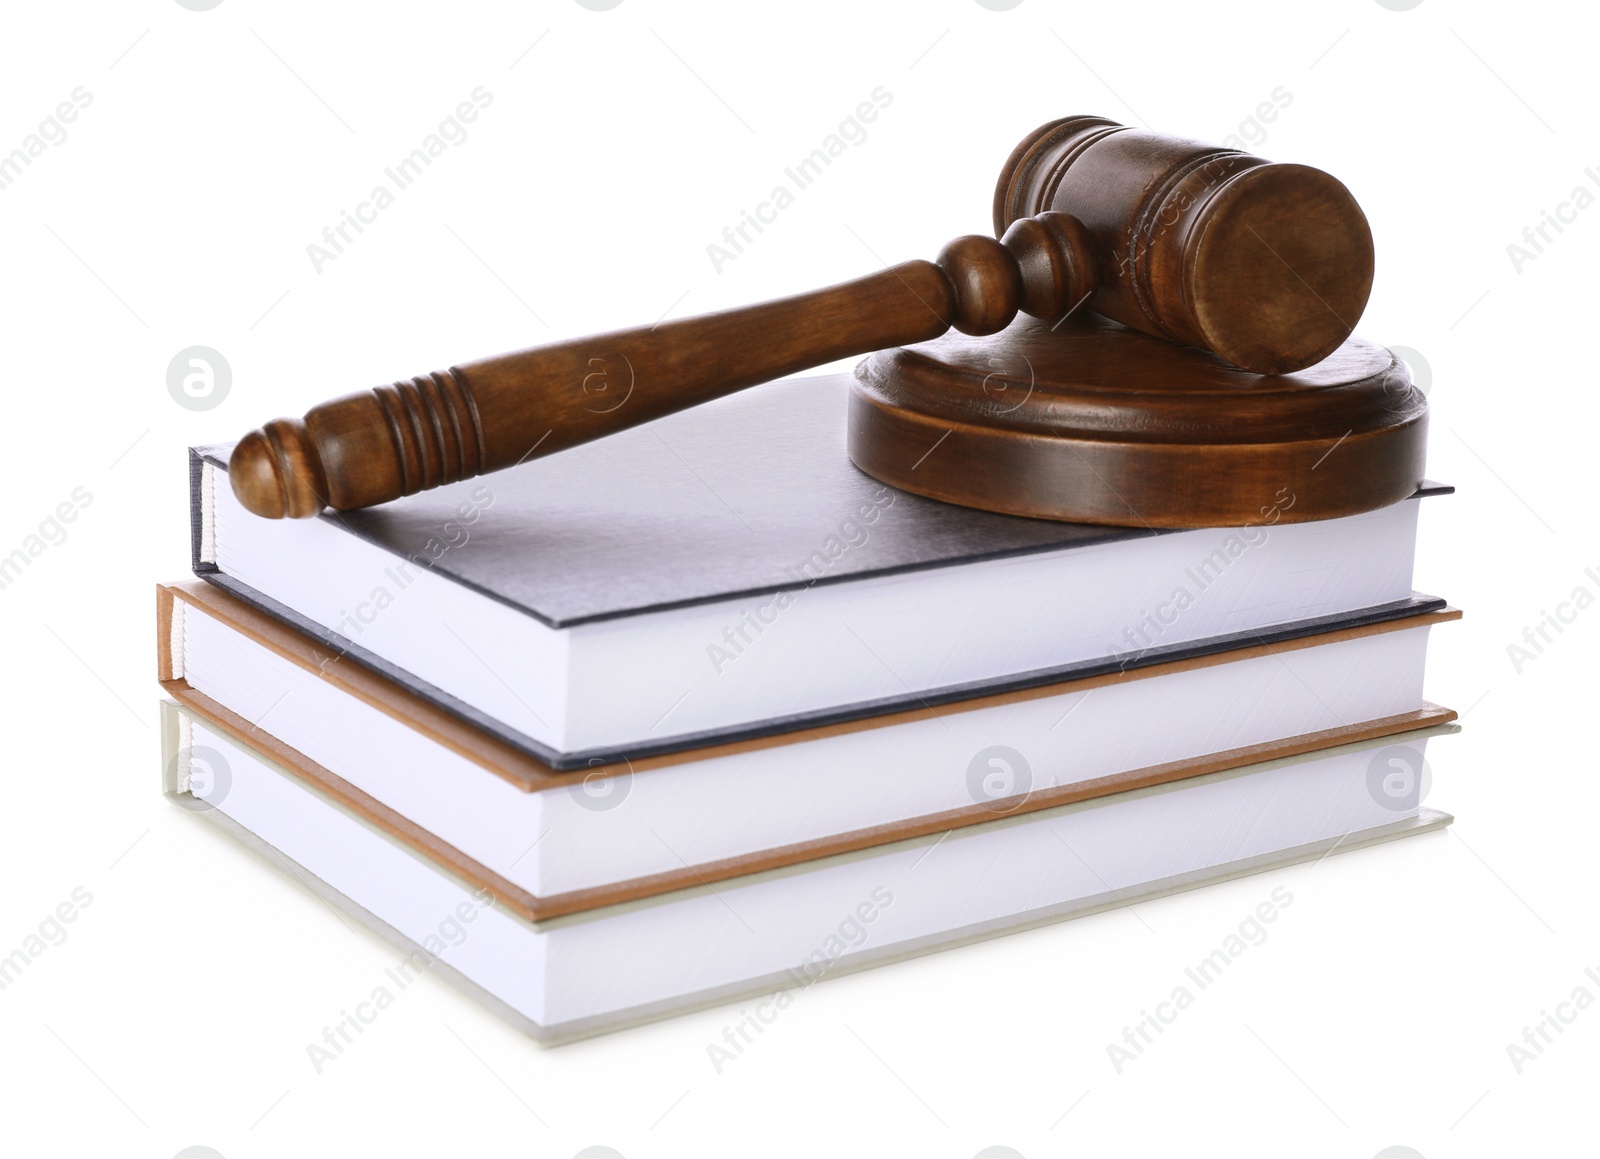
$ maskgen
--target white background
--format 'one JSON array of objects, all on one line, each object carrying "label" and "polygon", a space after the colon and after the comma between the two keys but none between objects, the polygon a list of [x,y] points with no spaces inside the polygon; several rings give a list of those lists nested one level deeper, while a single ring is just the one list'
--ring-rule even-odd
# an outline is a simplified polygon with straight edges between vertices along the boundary
[{"label": "white background", "polygon": [[[79,486],[93,501],[1,596],[9,757],[0,827],[0,954],[11,952],[80,885],[94,901],[0,998],[0,1149],[9,1154],[167,1156],[197,1144],[227,1155],[571,1154],[601,1144],[628,1156],[979,1153],[1372,1156],[1393,1145],[1439,1157],[1578,1152],[1600,1058],[1600,1009],[1588,1008],[1519,1075],[1506,1048],[1580,986],[1600,999],[1600,932],[1593,898],[1596,767],[1590,744],[1600,611],[1587,610],[1519,674],[1506,647],[1581,585],[1600,595],[1594,488],[1594,273],[1600,209],[1586,209],[1518,272],[1506,247],[1580,185],[1600,194],[1591,30],[1576,5],[1425,2],[1399,13],[1373,2],[1086,5],[1029,0],[1000,13],[967,1],[763,5],[626,0],[608,13],[560,2],[325,3],[230,0],[198,13],[167,0],[7,5],[0,30],[0,151],[14,148],[79,85],[93,102],[0,196],[0,319],[7,389],[0,555],[16,547]],[[808,991],[738,1060],[715,1073],[706,1048],[739,1013],[722,1008],[556,1050],[540,1050],[437,980],[415,987],[319,1076],[304,1048],[374,987],[394,955],[159,796],[152,586],[188,570],[185,451],[342,392],[501,350],[799,291],[935,252],[951,235],[987,231],[993,179],[1013,143],[1042,121],[1081,111],[1219,141],[1282,86],[1293,95],[1255,151],[1325,167],[1350,185],[1372,220],[1380,262],[1362,335],[1419,350],[1432,370],[1430,474],[1461,489],[1426,505],[1416,584],[1466,609],[1465,622],[1436,629],[1428,696],[1464,712],[1464,734],[1434,743],[1432,804],[1458,816],[1452,831],[840,979]],[[1120,1075],[1105,1051],[1278,885],[1296,898],[1257,946]],[[478,85],[494,95],[470,132],[320,274],[305,250]],[[719,274],[705,249],[880,85],[894,96],[869,133]],[[168,395],[167,362],[194,343],[222,351],[234,380],[221,406],[195,413]]]}]

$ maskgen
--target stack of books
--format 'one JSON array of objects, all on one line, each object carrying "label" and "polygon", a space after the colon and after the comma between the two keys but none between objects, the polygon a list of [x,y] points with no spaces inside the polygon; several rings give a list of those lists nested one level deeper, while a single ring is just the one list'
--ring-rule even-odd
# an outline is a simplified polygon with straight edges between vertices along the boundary
[{"label": "stack of books", "polygon": [[1424,749],[1456,716],[1422,699],[1428,631],[1460,613],[1411,589],[1417,519],[1434,485],[1382,511],[1315,523],[1284,522],[1296,498],[1281,491],[1250,527],[1169,532],[1073,525],[990,514],[897,493],[855,470],[845,453],[845,376],[780,381],[535,462],[368,510],[273,522],[245,513],[228,488],[226,445],[191,452],[193,569],[199,579],[158,589],[166,791],[405,948],[408,970],[446,976],[544,1041],[564,1039],[751,994],[780,995],[844,971],[1444,826],[1450,818],[1421,805]]}]

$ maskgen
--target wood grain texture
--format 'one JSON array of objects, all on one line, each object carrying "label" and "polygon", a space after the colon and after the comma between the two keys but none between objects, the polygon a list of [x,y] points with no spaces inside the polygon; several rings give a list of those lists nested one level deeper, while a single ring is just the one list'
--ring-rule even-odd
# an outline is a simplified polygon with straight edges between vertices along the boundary
[{"label": "wood grain texture", "polygon": [[1424,477],[1427,407],[1404,364],[1383,347],[1352,337],[1317,365],[1293,374],[1265,376],[1244,372],[1203,351],[1170,344],[1091,313],[1054,325],[1025,317],[990,339],[950,335],[919,346],[877,353],[859,366],[850,409],[849,453],[858,467],[887,484],[924,496],[991,511],[1084,523],[1172,528],[1257,526],[1325,519],[1377,509],[1412,495]]},{"label": "wood grain texture", "polygon": [[967,234],[947,244],[934,262],[909,261],[842,285],[745,308],[594,336],[467,363],[320,404],[300,419],[276,419],[242,437],[230,458],[229,483],[245,508],[267,518],[310,517],[326,506],[346,510],[370,506],[567,448],[742,389],[840,358],[934,338],[952,327],[970,336],[998,333],[1021,311],[1054,322],[1085,304],[1144,332],[1209,351],[1256,373],[1300,370],[1326,357],[1349,335],[1370,291],[1373,261],[1368,223],[1344,186],[1326,174],[1085,116],[1048,124],[1025,140],[1004,168],[996,197],[995,238]]},{"label": "wood grain texture", "polygon": [[1105,274],[1090,308],[1135,329],[1216,353],[1231,364],[1262,374],[1286,373],[1313,365],[1339,348],[1364,311],[1374,276],[1374,249],[1367,220],[1347,188],[1330,175],[1309,166],[1275,163],[1244,153],[1082,115],[1047,123],[1019,144],[1004,167],[994,195],[994,227],[998,236],[1015,222],[1049,210],[1071,213],[1095,240]]}]

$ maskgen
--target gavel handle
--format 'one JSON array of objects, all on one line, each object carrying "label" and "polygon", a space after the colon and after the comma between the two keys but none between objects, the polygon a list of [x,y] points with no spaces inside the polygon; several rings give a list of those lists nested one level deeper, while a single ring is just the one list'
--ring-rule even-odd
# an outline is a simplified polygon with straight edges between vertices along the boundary
[{"label": "gavel handle", "polygon": [[1000,242],[976,234],[954,239],[934,262],[910,261],[834,287],[738,309],[595,336],[485,359],[319,404],[301,419],[277,419],[246,435],[236,446],[228,466],[231,486],[246,509],[269,518],[312,516],[328,506],[343,510],[361,508],[513,465],[625,429],[736,391],[836,359],[935,338],[954,326],[969,334],[992,334],[1007,325],[1019,310],[1047,319],[1074,309],[1099,286],[1100,267],[1089,233],[1075,218],[1054,212],[1016,221]]}]

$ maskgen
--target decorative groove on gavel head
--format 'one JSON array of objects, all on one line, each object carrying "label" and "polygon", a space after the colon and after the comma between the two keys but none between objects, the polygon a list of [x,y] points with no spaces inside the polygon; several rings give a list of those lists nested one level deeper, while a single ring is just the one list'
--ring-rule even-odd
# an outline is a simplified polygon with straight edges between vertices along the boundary
[{"label": "decorative groove on gavel head", "polygon": [[269,518],[314,516],[322,507],[364,508],[561,450],[738,390],[837,359],[934,339],[952,328],[980,337],[1006,329],[1019,311],[1054,322],[1086,307],[1149,334],[1214,352],[1245,371],[1277,375],[1319,362],[1347,339],[1370,291],[1374,258],[1366,220],[1344,186],[1321,171],[1128,128],[1100,118],[1075,117],[1045,125],[1020,144],[1004,168],[995,198],[996,239],[972,234],[950,241],[933,262],[911,261],[844,284],[756,306],[565,342],[478,361],[320,404],[300,419],[278,419],[243,437],[229,462],[230,485],[246,509]]},{"label": "decorative groove on gavel head", "polygon": [[1349,337],[1368,300],[1374,275],[1374,250],[1368,221],[1347,188],[1329,174],[1308,166],[1270,162],[1246,153],[1129,127],[1098,117],[1076,116],[1045,124],[1017,146],[1003,169],[994,198],[994,225],[997,236],[1023,219],[1054,209],[1071,213],[1087,227],[1104,265],[1104,282],[1090,304],[1092,310],[1138,330],[1212,352],[1244,370],[1281,375],[1311,366],[1328,356]]}]

